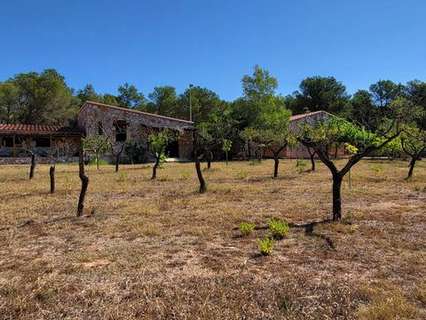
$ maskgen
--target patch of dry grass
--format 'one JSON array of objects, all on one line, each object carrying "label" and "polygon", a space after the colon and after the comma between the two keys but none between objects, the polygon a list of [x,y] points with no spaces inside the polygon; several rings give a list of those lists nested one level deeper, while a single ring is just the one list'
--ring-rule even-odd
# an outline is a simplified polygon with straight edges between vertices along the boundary
[{"label": "patch of dry grass", "polygon": [[[272,180],[273,161],[267,161],[254,165],[248,162],[213,163],[213,169],[203,171],[210,191],[201,195],[197,193],[197,182],[193,164],[167,164],[158,172],[158,181],[150,181],[151,170],[149,165],[122,166],[120,173],[115,173],[112,166],[104,166],[98,171],[93,167],[87,168],[90,180],[86,206],[87,213],[95,209],[94,216],[74,218],[80,184],[77,165],[57,165],[57,193],[49,194],[48,166],[38,165],[35,178],[27,181],[28,166],[0,166],[0,319],[349,319],[418,319],[426,317],[425,309],[426,247],[425,243],[426,181],[426,164],[420,161],[412,181],[405,181],[406,163],[398,161],[363,161],[352,170],[352,189],[345,183],[343,187],[344,222],[317,225],[312,234],[305,234],[303,228],[291,228],[287,237],[275,242],[272,254],[266,258],[259,255],[256,240],[267,235],[267,221],[273,216],[297,225],[330,217],[331,198],[331,182],[328,170],[319,163],[317,172],[299,172],[293,159],[280,162],[280,177]],[[254,222],[257,227],[249,237],[241,237],[238,225],[245,221]]]}]

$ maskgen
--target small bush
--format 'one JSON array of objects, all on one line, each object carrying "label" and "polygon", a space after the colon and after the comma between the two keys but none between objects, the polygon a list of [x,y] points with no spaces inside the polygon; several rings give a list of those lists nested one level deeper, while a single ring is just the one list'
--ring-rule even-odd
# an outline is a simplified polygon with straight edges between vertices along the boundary
[{"label": "small bush", "polygon": [[305,171],[305,169],[307,165],[306,161],[304,160],[297,160],[296,163],[296,167],[298,171],[299,175],[300,174],[304,171]]},{"label": "small bush", "polygon": [[289,229],[288,223],[279,219],[273,218],[268,221],[269,230],[271,231],[273,238],[277,239],[281,239],[288,235]]},{"label": "small bush", "polygon": [[255,227],[255,225],[254,223],[246,222],[241,222],[239,226],[240,231],[243,236],[247,236],[251,234],[253,231]]},{"label": "small bush", "polygon": [[273,239],[269,237],[264,237],[266,238],[260,239],[258,241],[258,245],[260,253],[265,256],[269,255],[273,252],[272,251],[274,245],[274,241]]}]

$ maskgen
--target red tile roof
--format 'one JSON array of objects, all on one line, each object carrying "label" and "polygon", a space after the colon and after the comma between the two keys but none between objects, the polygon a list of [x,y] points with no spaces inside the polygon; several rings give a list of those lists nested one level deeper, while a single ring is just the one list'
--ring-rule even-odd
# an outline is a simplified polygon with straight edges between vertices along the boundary
[{"label": "red tile roof", "polygon": [[46,125],[28,124],[0,124],[0,134],[10,134],[33,135],[79,135],[82,133],[77,129],[67,127]]}]

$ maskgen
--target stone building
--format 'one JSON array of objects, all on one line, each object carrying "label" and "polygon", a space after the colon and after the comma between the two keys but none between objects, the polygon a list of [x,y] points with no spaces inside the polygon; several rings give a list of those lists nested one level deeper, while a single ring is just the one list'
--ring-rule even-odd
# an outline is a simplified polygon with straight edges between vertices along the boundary
[{"label": "stone building", "polygon": [[[302,114],[294,115],[290,117],[290,123],[289,128],[293,133],[297,133],[299,127],[304,124],[313,124],[324,121],[328,119],[333,116],[333,115],[325,111],[316,111]],[[294,146],[285,148],[280,154],[280,158],[284,158],[301,159],[310,157],[307,147],[299,143]],[[339,157],[345,155],[344,147],[340,147],[336,150],[329,150],[333,155]],[[270,151],[266,150],[264,155],[267,157],[272,157],[273,155]]]},{"label": "stone building", "polygon": [[183,159],[191,159],[192,155],[192,132],[194,128],[193,122],[144,112],[126,108],[99,103],[91,101],[87,101],[81,108],[78,115],[78,126],[85,136],[98,135],[106,135],[112,145],[125,143],[131,141],[147,144],[147,135],[151,132],[157,130],[168,129],[176,134],[176,139],[168,145],[167,152],[169,157]]},{"label": "stone building", "polygon": [[0,124],[0,163],[24,163],[29,161],[29,155],[31,151],[47,162],[51,158],[61,159],[64,161],[69,160],[78,153],[81,136],[80,130],[67,127],[44,125],[8,124]]}]

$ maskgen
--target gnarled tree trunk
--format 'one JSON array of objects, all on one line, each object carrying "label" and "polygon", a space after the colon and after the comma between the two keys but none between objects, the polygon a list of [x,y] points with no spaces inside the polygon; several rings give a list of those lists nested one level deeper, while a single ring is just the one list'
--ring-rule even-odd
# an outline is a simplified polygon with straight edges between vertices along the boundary
[{"label": "gnarled tree trunk", "polygon": [[406,178],[406,179],[410,179],[412,177],[414,168],[415,166],[415,164],[418,158],[417,155],[414,158],[412,155],[409,165],[409,169],[408,174]]},{"label": "gnarled tree trunk", "polygon": [[337,173],[336,172],[333,176],[332,190],[333,198],[333,221],[337,221],[341,219],[342,215],[342,211],[341,204],[342,203],[341,196],[341,188],[343,177],[341,174]]},{"label": "gnarled tree trunk", "polygon": [[81,181],[81,190],[78,203],[77,211],[77,215],[78,217],[83,215],[84,206],[84,202],[89,182],[89,178],[85,175],[84,162],[83,153],[83,149],[81,145],[79,153],[79,177]]},{"label": "gnarled tree trunk", "polygon": [[211,167],[211,163],[213,159],[213,153],[210,151],[208,152],[209,156],[207,162],[207,169],[210,169]]},{"label": "gnarled tree trunk", "polygon": [[274,155],[274,173],[273,177],[276,178],[278,177],[279,160],[279,159],[278,155]]},{"label": "gnarled tree trunk", "polygon": [[307,147],[308,152],[310,157],[311,165],[311,171],[315,171],[316,168],[315,163],[315,159],[314,159],[316,152],[309,147]]},{"label": "gnarled tree trunk", "polygon": [[200,163],[200,158],[196,152],[195,154],[195,165],[196,171],[200,186],[199,189],[199,193],[203,193],[207,191],[207,187],[206,183],[202,174]]},{"label": "gnarled tree trunk", "polygon": [[31,179],[35,176],[34,175],[36,164],[35,155],[32,151],[31,153],[31,162],[29,175],[29,179]]},{"label": "gnarled tree trunk", "polygon": [[154,164],[152,173],[151,180],[157,179],[156,178],[157,169],[160,163],[160,157],[156,157],[156,160]]},{"label": "gnarled tree trunk", "polygon": [[50,192],[52,195],[55,191],[55,165],[53,164],[50,168],[49,172],[50,178]]}]

